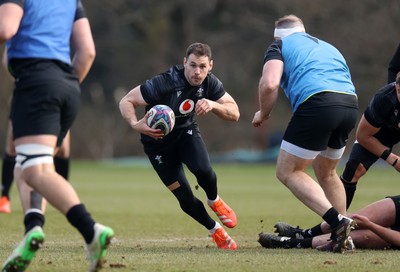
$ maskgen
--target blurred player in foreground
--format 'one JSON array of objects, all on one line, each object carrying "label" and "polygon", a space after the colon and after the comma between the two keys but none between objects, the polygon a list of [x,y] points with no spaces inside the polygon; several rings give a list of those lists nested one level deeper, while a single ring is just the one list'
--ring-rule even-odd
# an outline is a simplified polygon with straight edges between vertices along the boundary
[{"label": "blurred player in foreground", "polygon": [[[16,154],[14,143],[13,140],[11,115],[8,124],[6,137],[5,152],[2,162],[1,190],[0,205],[0,213],[11,213],[10,191],[14,177],[14,170]],[[54,157],[54,163],[56,171],[67,180],[69,179],[70,153],[70,133],[67,133],[60,147],[58,147],[56,155]],[[7,50],[4,50],[2,57],[2,66],[8,71]],[[7,73],[12,81],[15,80],[11,74]]]},{"label": "blurred player in foreground", "polygon": [[[25,234],[23,239],[4,263],[1,271],[25,271],[34,257],[37,250],[42,246],[45,236],[42,228],[45,222],[44,214],[46,201],[59,210],[84,238],[90,264],[88,271],[97,271],[102,265],[104,255],[113,235],[113,230],[94,221],[80,200],[72,185],[54,170],[53,156],[56,146],[60,144],[68,132],[78,112],[80,101],[80,84],[89,71],[95,56],[95,48],[89,22],[85,15],[83,7],[79,0],[56,1],[38,0],[0,0],[0,44],[6,42],[9,71],[15,79],[15,86],[11,108],[11,114],[14,142],[16,153],[15,177],[24,213]],[[71,62],[71,50],[70,45],[75,51]]]},{"label": "blurred player in foreground", "polygon": [[[194,43],[188,47],[182,65],[173,66],[167,71],[154,77],[131,90],[120,102],[120,110],[123,117],[133,129],[141,133],[141,140],[144,146],[144,150],[158,175],[167,188],[172,192],[177,199],[183,211],[209,230],[215,242],[220,249],[234,250],[238,247],[235,242],[226,232],[221,225],[210,217],[201,201],[195,197],[184,172],[183,163],[194,174],[200,187],[204,189],[208,199],[208,204],[226,227],[233,228],[237,223],[235,212],[218,196],[217,183],[217,177],[211,166],[209,156],[205,144],[202,139],[195,116],[203,116],[211,112],[224,120],[233,121],[238,121],[240,115],[238,107],[232,96],[225,91],[222,84],[218,78],[210,72],[213,66],[211,49],[208,45],[201,43]],[[137,117],[137,109],[144,105],[147,111],[153,106],[158,104],[168,105],[174,112],[176,117],[175,127],[170,134],[164,136],[160,129],[152,129],[146,123],[147,114],[141,119]]]}]

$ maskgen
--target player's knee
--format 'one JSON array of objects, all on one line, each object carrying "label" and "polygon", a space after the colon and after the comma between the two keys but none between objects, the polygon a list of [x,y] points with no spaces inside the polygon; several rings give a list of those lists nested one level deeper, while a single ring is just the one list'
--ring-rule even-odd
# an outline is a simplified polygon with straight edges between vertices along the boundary
[{"label": "player's knee", "polygon": [[277,167],[276,170],[276,176],[279,181],[286,185],[288,178],[289,174],[288,171],[286,171],[280,167]]},{"label": "player's knee", "polygon": [[[189,214],[192,213],[189,211],[191,211],[195,203],[196,199],[194,195],[190,193],[187,193],[183,194],[175,194],[175,195],[177,198],[180,206],[183,211]],[[178,191],[177,189],[176,191]]]},{"label": "player's knee", "polygon": [[16,157],[16,167],[20,168],[25,169],[32,166],[44,164],[53,164],[53,156],[54,148],[45,145],[39,144],[21,144],[16,147],[17,156]]},{"label": "player's knee", "polygon": [[365,174],[367,170],[366,169],[359,161],[353,160],[349,160],[346,164],[345,168],[341,177],[342,182],[352,183],[357,182],[361,176],[362,177]]}]

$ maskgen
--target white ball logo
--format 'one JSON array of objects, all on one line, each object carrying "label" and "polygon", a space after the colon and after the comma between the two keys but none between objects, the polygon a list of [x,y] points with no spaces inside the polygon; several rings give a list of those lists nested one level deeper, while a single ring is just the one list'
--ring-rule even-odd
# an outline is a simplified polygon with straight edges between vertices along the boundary
[{"label": "white ball logo", "polygon": [[179,108],[179,112],[183,114],[186,114],[191,112],[192,110],[193,112],[194,106],[194,101],[189,99],[184,100],[180,105]]}]

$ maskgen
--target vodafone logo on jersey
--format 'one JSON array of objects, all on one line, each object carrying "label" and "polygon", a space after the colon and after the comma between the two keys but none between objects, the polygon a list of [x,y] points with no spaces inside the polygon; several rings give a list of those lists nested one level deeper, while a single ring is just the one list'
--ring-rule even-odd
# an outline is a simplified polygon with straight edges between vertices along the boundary
[{"label": "vodafone logo on jersey", "polygon": [[182,114],[187,114],[193,111],[194,107],[194,105],[195,105],[193,100],[187,99],[185,100],[180,104],[179,108],[179,112]]}]

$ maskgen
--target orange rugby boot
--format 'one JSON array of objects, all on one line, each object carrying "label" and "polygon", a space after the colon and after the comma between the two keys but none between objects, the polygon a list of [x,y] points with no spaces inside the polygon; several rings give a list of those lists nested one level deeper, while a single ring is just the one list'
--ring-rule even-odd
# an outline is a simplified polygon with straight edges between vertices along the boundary
[{"label": "orange rugby boot", "polygon": [[225,230],[221,227],[222,228],[218,228],[214,234],[212,234],[212,238],[213,240],[216,244],[218,248],[226,250],[235,250],[237,249],[237,245],[233,239],[229,236]]},{"label": "orange rugby boot", "polygon": [[237,220],[235,212],[219,197],[219,199],[212,204],[208,203],[210,207],[216,214],[224,225],[229,228],[233,228],[237,225]]},{"label": "orange rugby boot", "polygon": [[0,198],[0,213],[11,213],[11,204],[8,197],[6,196],[4,196]]}]

